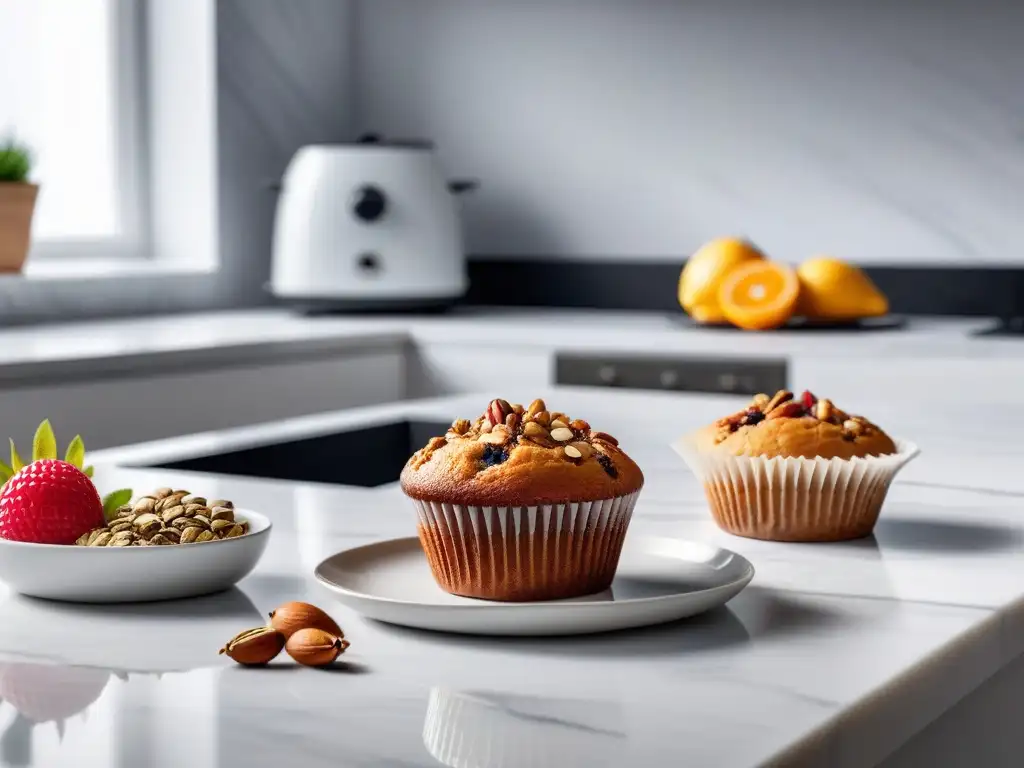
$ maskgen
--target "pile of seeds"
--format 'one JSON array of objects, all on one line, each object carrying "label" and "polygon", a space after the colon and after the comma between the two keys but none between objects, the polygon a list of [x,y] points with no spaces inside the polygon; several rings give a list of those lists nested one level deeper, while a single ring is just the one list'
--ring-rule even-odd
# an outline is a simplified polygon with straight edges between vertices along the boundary
[{"label": "pile of seeds", "polygon": [[187,491],[161,488],[119,508],[112,519],[106,525],[83,534],[75,543],[80,546],[151,546],[199,543],[237,537],[248,532],[249,522],[235,519],[233,502],[226,500],[209,500]]}]

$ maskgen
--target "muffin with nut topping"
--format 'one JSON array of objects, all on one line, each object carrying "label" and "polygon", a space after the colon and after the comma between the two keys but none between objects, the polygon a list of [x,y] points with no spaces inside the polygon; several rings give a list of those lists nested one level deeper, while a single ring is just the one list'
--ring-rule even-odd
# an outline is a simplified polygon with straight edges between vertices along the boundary
[{"label": "muffin with nut topping", "polygon": [[919,452],[911,442],[895,440],[869,419],[844,412],[828,399],[819,399],[806,390],[798,399],[790,391],[779,391],[773,396],[758,394],[747,408],[719,420],[673,445],[703,484],[712,513],[719,527],[735,535],[774,541],[834,541],[865,537],[873,531],[890,485],[898,471]]},{"label": "muffin with nut topping", "polygon": [[437,584],[452,594],[501,601],[536,601],[575,597],[600,592],[611,586],[631,514],[644,481],[642,471],[609,434],[592,429],[588,422],[548,410],[543,400],[534,400],[527,408],[496,398],[476,420],[456,419],[444,437],[435,437],[409,459],[401,475],[402,490],[414,501],[418,515],[418,534]]}]

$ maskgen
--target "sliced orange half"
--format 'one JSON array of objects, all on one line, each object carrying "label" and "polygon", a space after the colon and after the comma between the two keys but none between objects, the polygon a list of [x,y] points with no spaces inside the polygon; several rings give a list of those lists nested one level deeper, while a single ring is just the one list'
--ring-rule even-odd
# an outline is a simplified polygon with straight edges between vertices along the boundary
[{"label": "sliced orange half", "polygon": [[718,297],[719,306],[728,321],[740,328],[748,330],[766,330],[782,326],[794,315],[800,291],[800,284],[796,272],[786,265],[768,261],[751,261],[737,266],[728,273],[719,286]]}]

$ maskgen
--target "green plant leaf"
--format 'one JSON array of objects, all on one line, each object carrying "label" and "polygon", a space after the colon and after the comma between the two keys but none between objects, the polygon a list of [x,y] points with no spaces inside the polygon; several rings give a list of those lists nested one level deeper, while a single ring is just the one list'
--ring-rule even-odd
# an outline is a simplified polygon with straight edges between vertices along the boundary
[{"label": "green plant leaf", "polygon": [[0,488],[2,488],[14,473],[13,469],[2,461],[0,461]]},{"label": "green plant leaf", "polygon": [[105,519],[110,520],[118,508],[131,500],[132,496],[132,489],[120,489],[107,494],[103,499],[103,508]]},{"label": "green plant leaf", "polygon": [[11,468],[15,473],[21,470],[25,465],[23,461],[17,452],[13,438],[10,438],[11,458]]},{"label": "green plant leaf", "polygon": [[33,154],[28,147],[12,138],[8,138],[0,147],[0,182],[26,182],[30,173],[33,163]]},{"label": "green plant leaf", "polygon": [[55,436],[51,424],[47,418],[38,427],[33,440],[32,457],[33,462],[43,459],[57,459],[57,446]]},{"label": "green plant leaf", "polygon": [[92,478],[94,473],[94,467],[90,465],[84,468],[83,471],[86,476]]},{"label": "green plant leaf", "polygon": [[85,451],[84,443],[80,435],[76,435],[68,446],[65,457],[65,461],[79,468],[83,467]]}]

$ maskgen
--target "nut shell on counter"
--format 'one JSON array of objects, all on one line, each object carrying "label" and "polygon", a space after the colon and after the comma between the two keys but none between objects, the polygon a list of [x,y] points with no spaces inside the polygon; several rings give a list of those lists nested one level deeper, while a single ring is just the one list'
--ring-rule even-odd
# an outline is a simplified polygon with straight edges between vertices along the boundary
[{"label": "nut shell on counter", "polygon": [[305,628],[297,631],[289,637],[285,645],[285,650],[296,662],[305,666],[316,667],[326,666],[334,662],[349,646],[348,641],[332,634],[316,628]]},{"label": "nut shell on counter", "polygon": [[231,640],[218,652],[245,666],[261,666],[267,664],[279,655],[284,648],[286,643],[285,635],[272,627],[265,626],[242,631]]},{"label": "nut shell on counter", "polygon": [[291,601],[280,606],[269,614],[270,625],[282,633],[287,639],[298,631],[309,628],[321,630],[338,638],[344,639],[344,634],[334,619],[321,609],[311,604],[297,601]]}]

